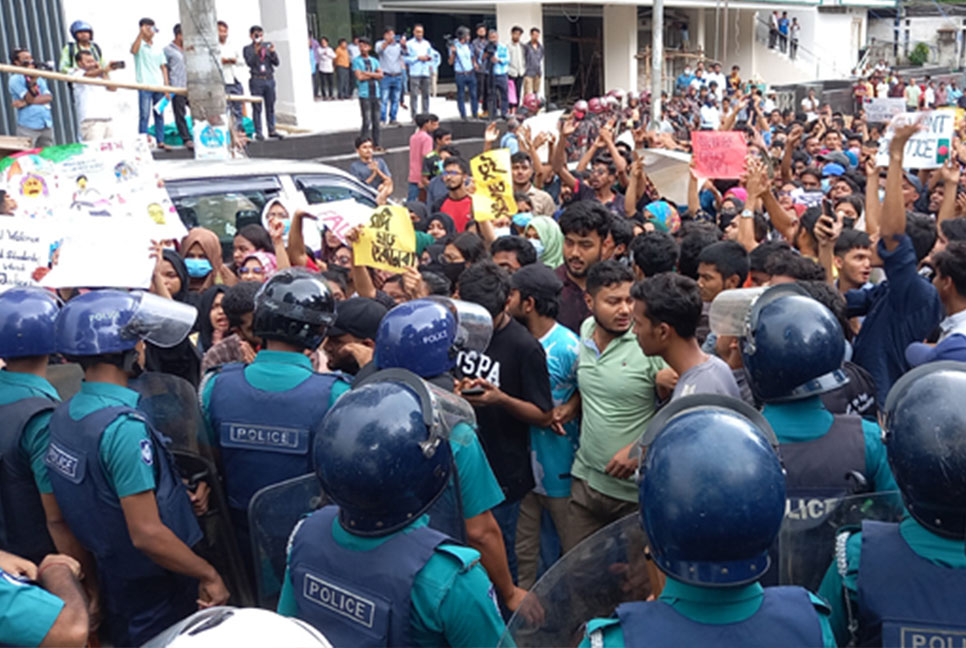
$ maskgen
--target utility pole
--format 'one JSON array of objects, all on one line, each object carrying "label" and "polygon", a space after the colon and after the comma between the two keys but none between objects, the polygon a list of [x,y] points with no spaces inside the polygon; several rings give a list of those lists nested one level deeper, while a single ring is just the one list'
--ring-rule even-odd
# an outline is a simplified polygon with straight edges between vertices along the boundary
[{"label": "utility pole", "polygon": [[663,61],[664,57],[663,46],[663,31],[664,27],[663,0],[654,0],[653,5],[652,23],[651,90],[651,118],[652,128],[656,128],[660,122],[662,105],[661,98],[663,83]]},{"label": "utility pole", "polygon": [[209,125],[201,135],[203,146],[196,147],[195,158],[228,158],[229,152],[226,93],[220,67],[215,0],[179,0],[179,6],[184,44],[184,53],[187,76],[187,87],[193,125],[205,122]]}]

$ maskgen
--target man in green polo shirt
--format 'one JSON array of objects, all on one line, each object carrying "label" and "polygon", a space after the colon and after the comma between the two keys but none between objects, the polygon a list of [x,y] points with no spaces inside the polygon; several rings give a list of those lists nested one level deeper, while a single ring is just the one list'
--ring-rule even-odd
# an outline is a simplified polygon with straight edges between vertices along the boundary
[{"label": "man in green polo shirt", "polygon": [[573,465],[571,495],[568,508],[571,528],[564,536],[567,540],[566,551],[602,527],[637,510],[637,489],[633,480],[638,460],[629,453],[657,409],[658,400],[669,397],[675,376],[661,358],[645,356],[637,343],[632,327],[633,299],[630,291],[635,278],[630,269],[612,260],[597,263],[588,271],[586,302],[593,316],[582,323],[577,376],[582,403],[580,441]]}]

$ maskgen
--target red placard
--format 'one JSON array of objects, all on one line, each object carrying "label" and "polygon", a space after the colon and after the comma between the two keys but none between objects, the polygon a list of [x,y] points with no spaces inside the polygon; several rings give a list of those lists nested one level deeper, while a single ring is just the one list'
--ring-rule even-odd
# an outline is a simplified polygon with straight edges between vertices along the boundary
[{"label": "red placard", "polygon": [[744,133],[736,131],[695,131],[691,133],[692,154],[695,161],[695,172],[700,178],[717,179],[738,179],[743,175],[745,167],[745,159],[748,152]]}]

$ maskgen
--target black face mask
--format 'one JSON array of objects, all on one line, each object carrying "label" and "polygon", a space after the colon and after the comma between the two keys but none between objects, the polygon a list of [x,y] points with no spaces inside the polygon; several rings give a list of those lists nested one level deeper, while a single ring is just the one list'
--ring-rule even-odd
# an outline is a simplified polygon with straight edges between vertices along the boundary
[{"label": "black face mask", "polygon": [[462,262],[446,263],[441,264],[442,272],[452,283],[454,288],[457,286],[459,278],[466,268],[466,263],[461,261]]}]

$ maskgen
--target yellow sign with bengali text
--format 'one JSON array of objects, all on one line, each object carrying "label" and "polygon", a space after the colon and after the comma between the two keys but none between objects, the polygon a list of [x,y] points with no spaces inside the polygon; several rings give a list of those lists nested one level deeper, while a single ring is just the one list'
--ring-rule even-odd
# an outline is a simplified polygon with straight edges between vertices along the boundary
[{"label": "yellow sign with bengali text", "polygon": [[366,226],[361,228],[358,241],[353,245],[354,261],[356,265],[379,269],[402,274],[406,268],[418,265],[414,228],[407,207],[388,205],[375,208]]},{"label": "yellow sign with bengali text", "polygon": [[474,219],[479,222],[503,218],[512,218],[517,212],[510,170],[511,166],[509,149],[504,148],[485,152],[471,159],[472,176],[475,184],[475,192],[472,196]]}]

